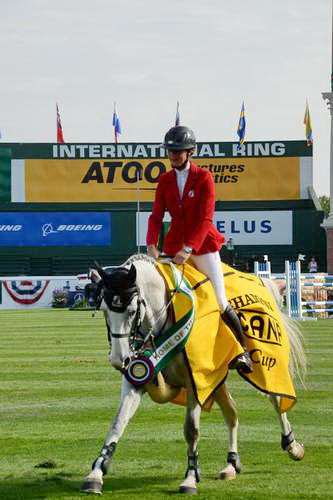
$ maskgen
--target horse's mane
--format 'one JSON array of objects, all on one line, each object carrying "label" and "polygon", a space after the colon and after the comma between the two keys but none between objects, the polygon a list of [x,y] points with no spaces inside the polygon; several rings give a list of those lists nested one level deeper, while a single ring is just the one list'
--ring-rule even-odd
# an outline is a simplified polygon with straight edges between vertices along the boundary
[{"label": "horse's mane", "polygon": [[129,257],[122,265],[122,267],[126,267],[131,266],[134,262],[139,261],[144,261],[149,263],[155,266],[156,264],[156,260],[152,257],[146,254],[140,253],[139,254],[135,254]]}]

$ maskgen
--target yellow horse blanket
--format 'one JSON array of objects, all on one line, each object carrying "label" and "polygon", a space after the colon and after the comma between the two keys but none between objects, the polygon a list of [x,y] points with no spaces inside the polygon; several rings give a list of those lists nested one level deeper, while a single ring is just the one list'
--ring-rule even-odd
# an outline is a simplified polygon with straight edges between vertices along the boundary
[{"label": "yellow horse blanket", "polygon": [[[238,314],[243,327],[247,347],[253,363],[253,373],[240,375],[258,389],[269,394],[281,396],[280,411],[284,412],[290,409],[296,401],[296,397],[288,366],[290,349],[288,336],[283,323],[280,311],[274,299],[260,278],[250,274],[240,272],[222,263],[228,300]],[[185,352],[197,400],[201,406],[207,405],[214,392],[224,381],[228,373],[228,364],[243,350],[230,329],[222,322],[218,305],[213,288],[209,280],[193,266],[186,264],[184,268],[184,276],[192,288],[195,298],[195,322],[185,346]],[[164,278],[170,291],[174,291],[175,287],[173,280],[171,267],[167,264],[158,264],[157,268]],[[172,301],[176,321],[186,313],[183,301],[177,300],[178,294],[174,294]],[[176,266],[182,272],[183,266]]]}]

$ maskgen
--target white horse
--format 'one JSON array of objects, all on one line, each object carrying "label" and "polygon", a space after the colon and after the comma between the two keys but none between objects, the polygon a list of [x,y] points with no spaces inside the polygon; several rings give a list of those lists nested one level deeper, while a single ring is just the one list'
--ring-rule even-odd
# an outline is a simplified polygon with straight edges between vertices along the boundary
[{"label": "white horse", "polygon": [[[111,364],[117,369],[124,372],[133,356],[133,351],[138,348],[137,341],[144,349],[162,331],[171,325],[172,315],[169,307],[170,299],[164,280],[158,271],[152,258],[139,254],[131,257],[119,268],[109,271],[96,266],[100,279],[98,286],[101,293],[101,307],[105,314],[111,350],[110,355]],[[81,491],[87,493],[102,494],[103,477],[106,473],[118,442],[130,420],[138,408],[143,393],[147,391],[155,402],[164,403],[173,400],[183,386],[188,390],[187,410],[184,426],[184,434],[187,446],[188,465],[184,481],[180,484],[179,492],[193,494],[197,493],[197,484],[200,479],[197,448],[199,439],[199,429],[201,409],[194,394],[189,374],[182,352],[174,357],[163,371],[158,373],[157,384],[149,383],[143,386],[134,386],[123,376],[120,405],[109,429],[106,439],[99,455],[93,463],[92,470],[85,479]],[[214,397],[221,410],[229,431],[229,445],[226,466],[217,474],[220,479],[234,479],[241,470],[241,465],[237,445],[238,419],[234,402],[224,382],[215,392]],[[304,455],[304,447],[296,441],[286,413],[279,413],[279,396],[269,396],[270,400],[277,412],[282,432],[281,446],[293,460],[301,460]],[[300,338],[301,333],[295,322],[283,315],[291,346],[292,367],[300,374],[305,371],[305,357]],[[265,284],[274,295],[275,300],[281,300],[276,286],[267,280]]]}]

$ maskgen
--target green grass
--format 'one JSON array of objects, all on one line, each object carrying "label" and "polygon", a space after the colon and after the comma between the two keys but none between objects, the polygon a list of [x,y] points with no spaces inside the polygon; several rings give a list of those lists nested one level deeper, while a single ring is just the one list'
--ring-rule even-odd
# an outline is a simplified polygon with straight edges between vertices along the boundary
[{"label": "green grass", "polygon": [[[4,500],[21,500],[38,499],[67,500],[87,497],[78,490],[102,445],[119,401],[120,376],[107,362],[107,343],[103,317],[99,312],[94,319],[89,311],[51,310],[1,311],[0,358],[0,498]],[[297,387],[298,403],[289,414],[297,439],[305,444],[306,454],[303,462],[292,462],[280,448],[280,431],[277,419],[268,401],[234,373],[230,377],[230,387],[238,407],[240,422],[240,452],[244,469],[234,482],[222,482],[214,479],[225,463],[227,448],[227,433],[218,408],[203,414],[201,421],[200,459],[202,474],[198,497],[202,499],[298,499],[333,498],[332,408],[333,376],[333,320],[303,323],[309,362],[308,389]],[[176,495],[186,467],[186,449],[182,433],[184,408],[173,405],[156,405],[146,397],[118,445],[110,471],[105,481],[105,497],[121,499],[164,499]],[[53,463],[55,468],[35,468],[46,461]]]}]

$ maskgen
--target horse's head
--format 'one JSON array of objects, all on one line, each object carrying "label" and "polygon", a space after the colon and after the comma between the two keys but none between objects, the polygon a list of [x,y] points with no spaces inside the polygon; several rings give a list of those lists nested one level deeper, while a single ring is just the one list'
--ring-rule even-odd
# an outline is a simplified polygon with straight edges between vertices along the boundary
[{"label": "horse's head", "polygon": [[136,267],[132,264],[130,268],[120,267],[104,270],[98,266],[96,267],[101,279],[98,285],[102,293],[102,297],[106,306],[105,310],[110,331],[110,335],[112,344],[110,360],[113,366],[118,369],[123,370],[128,362],[131,354],[131,343],[135,337],[141,325],[145,312],[145,305],[144,301],[140,296],[136,281]]}]

